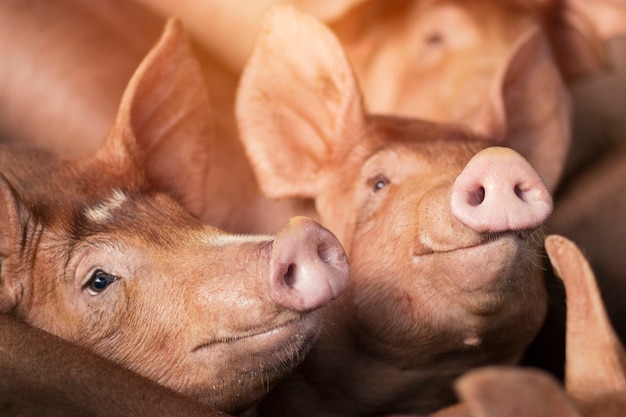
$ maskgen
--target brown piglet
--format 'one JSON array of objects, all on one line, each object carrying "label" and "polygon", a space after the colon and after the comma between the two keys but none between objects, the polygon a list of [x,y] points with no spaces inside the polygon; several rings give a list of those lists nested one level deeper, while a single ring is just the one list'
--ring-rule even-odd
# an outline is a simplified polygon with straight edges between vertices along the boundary
[{"label": "brown piglet", "polygon": [[[297,372],[262,404],[263,415],[360,415],[431,412],[453,401],[452,382],[464,371],[482,364],[515,364],[542,324],[546,307],[546,295],[537,253],[542,227],[552,210],[550,192],[559,174],[567,144],[567,123],[560,105],[563,96],[560,76],[540,32],[532,29],[521,38],[495,79],[475,129],[414,119],[369,114],[364,107],[357,81],[338,41],[325,25],[291,7],[277,7],[268,14],[260,39],[241,80],[236,109],[242,139],[263,191],[272,198],[296,197],[313,199],[319,221],[335,233],[351,258],[351,281],[346,295],[323,311],[329,327]],[[540,91],[542,102],[533,100]]]},{"label": "brown piglet", "polygon": [[182,394],[222,411],[237,413],[250,408],[281,377],[299,363],[318,336],[321,318],[318,309],[340,295],[347,286],[348,265],[344,250],[332,233],[308,218],[294,217],[273,237],[261,235],[233,235],[202,223],[192,215],[202,208],[202,188],[207,161],[207,137],[211,135],[208,101],[196,61],[192,57],[181,24],[170,20],[160,40],[134,74],[124,94],[115,121],[103,145],[94,156],[68,161],[37,150],[0,147],[0,312],[83,347]]}]

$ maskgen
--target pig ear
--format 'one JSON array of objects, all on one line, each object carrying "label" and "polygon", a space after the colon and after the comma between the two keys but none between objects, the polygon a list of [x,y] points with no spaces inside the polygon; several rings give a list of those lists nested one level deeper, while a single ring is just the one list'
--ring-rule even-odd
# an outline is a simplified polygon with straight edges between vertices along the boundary
[{"label": "pig ear", "polygon": [[22,236],[22,226],[20,213],[23,209],[22,205],[11,186],[4,176],[0,173],[0,314],[4,314],[10,312],[16,304],[16,298],[14,288],[14,280],[9,276],[10,270],[6,266],[6,262],[13,254],[18,252],[19,246]]},{"label": "pig ear", "polygon": [[510,367],[503,367],[491,366],[470,371],[461,377],[455,384],[455,388],[462,401],[470,411],[469,415],[487,417],[514,417],[519,416],[550,417],[554,416],[567,417],[578,417],[582,416],[568,397],[560,384],[550,375],[542,371]]},{"label": "pig ear", "polygon": [[364,114],[361,95],[351,68],[338,41],[330,30],[314,19],[290,6],[275,6],[266,14],[261,33],[254,51],[244,71],[238,92],[236,109],[241,138],[263,191],[270,197],[283,197],[292,196],[311,197],[316,194],[317,173],[341,141],[346,145],[352,133],[363,124]]},{"label": "pig ear", "polygon": [[505,63],[497,73],[482,111],[473,127],[482,134],[501,139],[501,144],[513,148],[525,157],[537,171],[550,190],[554,190],[561,176],[570,142],[570,102],[561,78],[542,32],[537,28],[532,28],[519,39]]},{"label": "pig ear", "polygon": [[130,157],[128,162],[143,169],[151,185],[175,196],[195,215],[199,215],[203,208],[203,184],[210,161],[212,130],[207,91],[199,65],[192,53],[188,40],[180,23],[176,19],[167,22],[161,38],[137,69],[124,93],[115,123],[102,152],[106,157],[121,152]]},{"label": "pig ear", "polygon": [[577,246],[566,238],[556,235],[546,237],[545,245],[550,261],[565,284],[567,308],[566,329],[566,352],[565,383],[567,391],[583,411],[590,410],[605,410],[604,415],[609,415],[608,410],[626,411],[626,354],[608,319],[594,275],[588,263]]},{"label": "pig ear", "polygon": [[555,46],[555,54],[565,78],[570,80],[597,72],[607,65],[605,49],[607,39],[626,34],[626,2],[622,0],[564,0],[559,6],[562,11],[557,21],[552,23],[549,28],[551,34],[552,42]]}]

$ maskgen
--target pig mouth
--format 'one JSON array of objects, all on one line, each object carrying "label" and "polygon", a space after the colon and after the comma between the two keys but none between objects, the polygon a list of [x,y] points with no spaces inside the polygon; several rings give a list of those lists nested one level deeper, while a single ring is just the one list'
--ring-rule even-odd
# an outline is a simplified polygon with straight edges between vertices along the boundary
[{"label": "pig mouth", "polygon": [[436,249],[430,248],[426,248],[419,251],[418,250],[414,251],[413,256],[416,257],[452,254],[464,251],[470,251],[473,249],[493,244],[497,242],[501,242],[505,240],[509,240],[520,246],[526,246],[529,241],[534,235],[535,231],[529,230],[524,230],[520,231],[513,231],[493,233],[489,233],[481,236],[469,242],[462,246],[452,246],[455,244],[451,244],[452,247],[448,248],[440,248]]},{"label": "pig mouth", "polygon": [[479,240],[460,247],[428,252],[414,255],[414,265],[430,271],[436,271],[437,276],[445,279],[463,292],[490,291],[494,290],[498,291],[516,285],[515,281],[521,284],[522,280],[511,280],[512,271],[526,269],[519,267],[523,264],[532,263],[530,260],[535,256],[533,231],[516,231],[484,235]]},{"label": "pig mouth", "polygon": [[309,312],[270,326],[262,328],[256,327],[238,334],[230,335],[222,337],[216,337],[197,346],[191,351],[194,353],[203,350],[221,346],[231,349],[237,346],[244,346],[255,352],[265,352],[269,353],[279,351],[285,348],[292,350],[304,351],[309,349],[317,338],[320,322],[320,318],[318,312]]}]

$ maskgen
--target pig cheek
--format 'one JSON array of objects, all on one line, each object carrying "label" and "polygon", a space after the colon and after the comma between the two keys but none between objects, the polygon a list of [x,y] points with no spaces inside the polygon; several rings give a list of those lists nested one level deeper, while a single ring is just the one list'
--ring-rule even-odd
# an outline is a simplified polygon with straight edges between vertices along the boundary
[{"label": "pig cheek", "polygon": [[109,303],[101,303],[91,316],[93,319],[90,324],[92,337],[81,341],[83,345],[92,349],[98,353],[166,386],[179,391],[183,391],[188,384],[186,373],[191,370],[188,358],[189,333],[193,333],[193,329],[185,326],[184,314],[180,291],[173,285],[164,285],[159,292],[144,291],[140,288],[124,288],[124,295]]},{"label": "pig cheek", "polygon": [[376,356],[391,358],[395,356],[401,357],[405,353],[414,351],[416,346],[423,347],[426,343],[429,319],[429,314],[421,305],[421,300],[415,297],[406,286],[415,284],[404,281],[379,266],[373,265],[364,265],[363,270],[367,268],[370,275],[366,275],[357,270],[360,281],[352,293],[356,319],[360,330],[363,348]]},{"label": "pig cheek", "polygon": [[[422,294],[425,290],[411,264],[410,252],[412,239],[407,240],[412,234],[412,227],[401,219],[392,217],[385,219],[384,226],[380,227],[382,222],[378,221],[378,227],[361,227],[359,231],[366,233],[356,235],[353,244],[351,263],[352,267],[350,296],[354,305],[357,320],[372,345],[380,344],[380,351],[385,352],[397,349],[403,345],[415,347],[416,334],[428,333],[424,326],[426,312],[423,308]],[[437,298],[437,294],[433,292],[430,297]]]},{"label": "pig cheek", "polygon": [[54,279],[54,277],[63,277],[63,273],[48,270],[38,271],[36,268],[32,275],[39,278],[31,281],[22,304],[18,306],[17,315],[33,326],[44,330],[59,337],[72,341],[77,339],[81,333],[83,320],[81,313],[80,303],[78,298],[80,295],[73,286],[73,282],[60,279]]}]

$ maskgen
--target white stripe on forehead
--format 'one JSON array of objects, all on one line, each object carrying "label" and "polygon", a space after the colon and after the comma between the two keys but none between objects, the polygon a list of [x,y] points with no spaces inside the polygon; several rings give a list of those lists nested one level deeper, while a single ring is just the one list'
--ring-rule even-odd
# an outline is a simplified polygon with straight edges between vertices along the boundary
[{"label": "white stripe on forehead", "polygon": [[274,236],[264,235],[248,235],[226,234],[221,234],[212,235],[205,240],[208,244],[220,246],[225,246],[238,243],[257,242],[269,241],[274,239]]},{"label": "white stripe on forehead", "polygon": [[128,197],[119,189],[114,189],[110,197],[103,202],[91,207],[85,208],[84,213],[87,218],[91,221],[101,223],[112,219],[111,212],[116,209],[122,206],[123,203],[127,201]]}]

